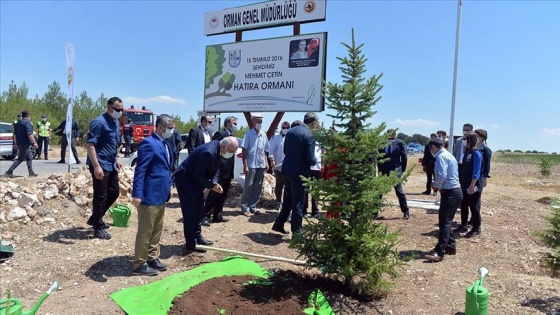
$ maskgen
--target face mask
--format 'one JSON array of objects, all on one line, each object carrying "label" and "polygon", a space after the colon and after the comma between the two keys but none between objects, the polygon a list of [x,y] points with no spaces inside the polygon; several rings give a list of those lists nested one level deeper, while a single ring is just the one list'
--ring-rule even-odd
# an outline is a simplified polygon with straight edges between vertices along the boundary
[{"label": "face mask", "polygon": [[169,138],[174,135],[173,134],[174,129],[173,128],[171,129],[166,129],[165,132],[162,133],[162,136],[167,139],[168,138]]},{"label": "face mask", "polygon": [[231,131],[232,134],[236,132],[238,130],[237,126],[233,125],[235,126],[232,126]]},{"label": "face mask", "polygon": [[256,130],[260,131],[262,127],[262,124],[255,124],[254,126]]},{"label": "face mask", "polygon": [[462,140],[462,146],[466,146],[467,142],[467,140]]},{"label": "face mask", "polygon": [[110,115],[113,119],[118,119],[122,116],[122,112],[118,112],[114,110],[113,111]]},{"label": "face mask", "polygon": [[43,117],[42,122],[46,122],[47,120],[48,119],[44,118]]},{"label": "face mask", "polygon": [[204,130],[209,131],[210,131],[212,127],[213,126],[209,124],[205,126],[204,129]]},{"label": "face mask", "polygon": [[229,158],[233,157],[234,153],[228,152],[226,150],[226,152],[222,154],[222,157],[225,159],[231,159]]},{"label": "face mask", "polygon": [[282,129],[281,131],[283,135],[286,135],[288,131],[288,129]]}]

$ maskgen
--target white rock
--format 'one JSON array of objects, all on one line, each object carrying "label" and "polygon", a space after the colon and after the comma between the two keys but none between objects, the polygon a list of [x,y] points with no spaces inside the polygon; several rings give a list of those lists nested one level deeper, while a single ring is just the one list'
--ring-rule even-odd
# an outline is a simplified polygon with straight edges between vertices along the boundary
[{"label": "white rock", "polygon": [[11,206],[15,206],[18,205],[18,200],[12,199],[13,200],[9,200],[8,199],[7,204]]},{"label": "white rock", "polygon": [[35,209],[31,208],[29,209],[27,209],[27,215],[29,218],[33,218],[37,215],[37,211]]},{"label": "white rock", "polygon": [[14,191],[13,190],[11,194],[14,199],[19,199],[21,194],[18,192]]},{"label": "white rock", "polygon": [[0,212],[0,223],[5,223],[7,222],[5,212]]},{"label": "white rock", "polygon": [[15,207],[15,208],[10,211],[9,211],[7,219],[9,221],[18,220],[23,218],[27,216],[25,209],[19,207]]},{"label": "white rock", "polygon": [[45,217],[43,220],[45,221],[43,222],[54,223],[56,220],[54,218]]}]

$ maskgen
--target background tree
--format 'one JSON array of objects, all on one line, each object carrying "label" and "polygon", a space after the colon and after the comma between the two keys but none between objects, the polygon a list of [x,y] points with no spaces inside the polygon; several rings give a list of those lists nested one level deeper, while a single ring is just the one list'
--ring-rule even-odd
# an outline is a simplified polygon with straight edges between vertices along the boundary
[{"label": "background tree", "polygon": [[60,85],[57,81],[53,81],[48,87],[47,92],[43,96],[41,100],[41,105],[42,107],[41,114],[45,113],[45,115],[48,110],[50,113],[49,118],[50,116],[51,123],[59,123],[65,119],[68,105],[68,98],[65,93],[62,92]]},{"label": "background tree", "polygon": [[430,140],[429,137],[423,136],[425,135],[417,134],[413,134],[410,141],[413,142],[415,142],[424,145],[428,144],[429,140]]},{"label": "background tree", "polygon": [[411,137],[406,134],[399,132],[396,137],[398,139],[402,140],[406,144],[410,143],[411,139]]},{"label": "background tree", "polygon": [[323,156],[325,165],[330,169],[336,164],[336,176],[327,180],[305,180],[310,186],[310,192],[327,212],[329,217],[322,217],[317,221],[308,221],[302,233],[295,234],[289,245],[307,258],[307,267],[318,267],[325,275],[340,279],[355,292],[364,293],[381,293],[393,286],[389,279],[398,275],[397,268],[401,263],[398,252],[394,248],[398,240],[398,232],[389,231],[388,226],[372,220],[380,210],[382,196],[388,193],[400,180],[394,172],[389,176],[377,176],[376,168],[380,153],[386,144],[385,123],[373,128],[365,122],[376,113],[371,109],[380,99],[378,94],[382,87],[379,83],[381,75],[364,78],[366,59],[361,52],[362,45],[356,46],[353,29],[351,45],[341,44],[348,50],[348,57],[339,58],[343,84],[327,82],[324,91],[326,106],[336,114],[329,115],[334,119],[334,126],[327,130],[323,129],[317,132],[317,140],[327,150]]}]

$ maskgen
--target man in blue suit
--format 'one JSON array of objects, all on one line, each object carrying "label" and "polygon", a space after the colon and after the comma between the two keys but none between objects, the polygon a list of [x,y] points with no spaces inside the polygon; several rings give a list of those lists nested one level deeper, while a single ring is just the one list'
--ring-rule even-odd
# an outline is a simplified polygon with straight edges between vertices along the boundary
[{"label": "man in blue suit", "polygon": [[[383,175],[389,175],[391,171],[397,171],[399,178],[406,171],[407,163],[407,155],[403,141],[399,139],[396,139],[396,133],[394,129],[387,130],[388,138],[386,147],[383,149],[385,154],[384,158],[389,158],[389,160],[383,163],[378,163],[378,170]],[[409,220],[409,210],[407,203],[406,196],[401,183],[399,183],[394,187],[399,203],[400,208],[403,213],[403,220]]]},{"label": "man in blue suit", "polygon": [[290,191],[290,194],[285,194],[280,214],[275,221],[272,230],[284,234],[289,234],[284,228],[284,224],[287,220],[291,209],[291,229],[292,233],[299,233],[302,229],[302,220],[305,192],[302,180],[300,176],[310,177],[310,167],[316,165],[317,161],[315,155],[315,138],[311,132],[311,129],[316,129],[319,125],[319,117],[314,113],[307,113],[304,117],[304,124],[299,126],[290,128],[285,137],[284,146],[284,153],[285,155],[282,166],[282,172],[284,176],[285,182]]},{"label": "man in blue suit", "polygon": [[138,229],[136,237],[133,265],[133,275],[155,275],[160,271],[164,271],[168,268],[159,260],[160,250],[160,243],[166,202],[169,200],[172,185],[171,168],[174,162],[173,152],[165,139],[172,137],[175,124],[171,116],[163,114],[156,119],[156,128],[151,137],[146,138],[138,145],[138,161],[135,169],[132,194],[132,202],[138,211]]},{"label": "man in blue suit", "polygon": [[205,239],[201,234],[201,222],[204,212],[204,189],[211,189],[218,193],[223,193],[223,189],[218,182],[220,178],[220,167],[222,159],[232,159],[238,147],[238,142],[235,137],[229,136],[220,141],[216,140],[204,144],[194,149],[190,155],[181,164],[174,173],[175,179],[175,183],[179,197],[183,217],[184,233],[186,244],[186,250],[202,252],[206,251],[195,247],[197,245],[212,245],[213,242]]}]

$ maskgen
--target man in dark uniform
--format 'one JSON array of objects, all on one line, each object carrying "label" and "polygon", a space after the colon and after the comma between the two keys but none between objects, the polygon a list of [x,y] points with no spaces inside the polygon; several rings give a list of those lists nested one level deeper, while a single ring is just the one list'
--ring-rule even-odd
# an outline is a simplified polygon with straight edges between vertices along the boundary
[{"label": "man in dark uniform", "polygon": [[[378,166],[379,172],[383,175],[389,175],[393,171],[397,171],[399,178],[406,171],[407,163],[407,154],[402,140],[396,138],[396,131],[390,128],[387,132],[388,138],[386,147],[383,149],[385,154],[384,158],[389,158],[389,160],[383,163],[379,163]],[[408,220],[410,216],[405,193],[401,183],[399,183],[394,187],[399,203],[400,208],[403,214],[403,219]]]},{"label": "man in dark uniform", "polygon": [[133,128],[132,119],[128,119],[127,123],[123,127],[123,133],[125,145],[125,153],[124,158],[130,157],[131,151],[131,147],[133,132]]},{"label": "man in dark uniform", "polygon": [[[217,183],[222,187],[223,191],[221,194],[214,191],[210,191],[206,199],[204,210],[204,215],[201,224],[205,226],[210,226],[210,220],[212,215],[212,223],[227,222],[230,220],[222,216],[223,208],[231,183],[231,181],[234,177],[234,168],[235,158],[231,158],[229,159],[222,159],[220,170],[220,176]],[[233,135],[237,128],[237,117],[229,116],[224,119],[224,129],[215,133],[213,136],[212,140],[220,140]]]},{"label": "man in dark uniform", "polygon": [[[423,169],[426,174],[427,178],[426,187],[426,191],[422,192],[422,194],[427,195],[431,195],[431,186],[434,175],[435,159],[431,151],[428,143],[425,147],[421,165],[423,166]],[[436,139],[437,135],[433,132],[430,136],[430,141]]]},{"label": "man in dark uniform", "polygon": [[14,127],[14,148],[18,150],[18,155],[17,159],[5,173],[4,176],[12,178],[14,177],[13,172],[24,160],[26,161],[30,178],[38,176],[33,170],[32,166],[33,154],[34,154],[32,148],[37,149],[38,146],[33,135],[33,126],[30,121],[31,115],[27,109],[22,112],[22,119],[17,122]]},{"label": "man in dark uniform", "polygon": [[[68,145],[68,141],[65,132],[66,120],[63,120],[57,128],[53,130],[55,132],[60,131],[62,132],[61,137],[61,160],[56,163],[65,164],[65,160],[66,150]],[[79,129],[78,125],[74,119],[72,119],[72,123],[71,132],[72,132],[71,139],[71,150],[75,160],[77,164],[81,164],[76,148],[75,139],[79,137]]]}]

